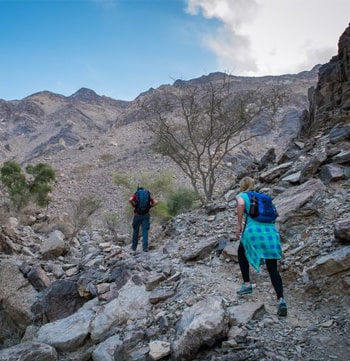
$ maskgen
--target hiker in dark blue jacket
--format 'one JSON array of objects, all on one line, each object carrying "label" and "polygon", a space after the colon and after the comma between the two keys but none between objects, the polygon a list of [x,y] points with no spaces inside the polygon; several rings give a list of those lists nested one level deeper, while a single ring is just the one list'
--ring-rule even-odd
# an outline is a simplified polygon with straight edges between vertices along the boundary
[{"label": "hiker in dark blue jacket", "polygon": [[131,248],[133,253],[135,255],[138,243],[140,225],[142,228],[142,244],[144,252],[148,252],[148,233],[150,226],[150,208],[156,206],[158,202],[156,200],[153,196],[151,196],[150,192],[142,187],[138,187],[138,190],[130,196],[129,201],[134,209],[134,214],[132,224],[133,229],[132,240],[132,244]]}]

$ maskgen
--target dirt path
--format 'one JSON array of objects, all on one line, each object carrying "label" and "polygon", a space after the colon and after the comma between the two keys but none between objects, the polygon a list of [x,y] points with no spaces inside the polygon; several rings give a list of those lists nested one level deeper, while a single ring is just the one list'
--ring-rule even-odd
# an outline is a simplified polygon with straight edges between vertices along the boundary
[{"label": "dirt path", "polygon": [[[294,285],[284,284],[286,301],[288,306],[288,314],[286,318],[276,316],[276,298],[267,272],[263,265],[260,273],[251,270],[251,277],[253,284],[253,294],[237,298],[236,291],[241,282],[239,266],[232,262],[228,262],[221,258],[214,257],[209,264],[197,265],[197,272],[196,276],[199,287],[205,288],[207,294],[219,294],[232,305],[242,304],[246,302],[259,302],[264,304],[266,312],[261,320],[249,322],[245,327],[248,334],[246,343],[239,344],[236,349],[226,350],[227,358],[215,358],[219,360],[274,360],[285,361],[289,360],[300,361],[327,361],[331,360],[350,361],[350,343],[349,339],[350,325],[349,316],[350,308],[346,309],[342,306],[335,306],[331,307],[312,300],[305,292],[303,287],[298,288]],[[195,360],[204,360],[202,357]],[[211,361],[216,359],[211,357]]]}]

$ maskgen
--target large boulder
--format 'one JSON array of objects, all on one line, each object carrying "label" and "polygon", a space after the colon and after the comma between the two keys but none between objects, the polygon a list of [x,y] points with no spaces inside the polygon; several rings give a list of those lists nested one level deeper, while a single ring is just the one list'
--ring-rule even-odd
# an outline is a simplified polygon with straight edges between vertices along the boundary
[{"label": "large boulder", "polygon": [[289,188],[275,198],[274,201],[279,213],[278,223],[281,235],[287,237],[291,234],[295,234],[296,232],[301,231],[305,226],[305,222],[309,223],[317,219],[319,214],[319,207],[322,196],[326,188],[320,180],[312,178],[308,181],[298,186]]},{"label": "large boulder", "polygon": [[[2,259],[0,262],[0,304],[2,305],[0,315],[0,343],[4,338],[9,337],[8,333],[15,335],[21,335],[28,325],[32,323],[34,319],[34,315],[31,309],[32,304],[36,301],[38,293],[27,279],[23,275],[14,259]],[[5,330],[5,325],[10,328],[6,329]]]},{"label": "large boulder", "polygon": [[182,316],[176,327],[177,335],[175,340],[171,345],[172,359],[176,361],[179,360],[192,360],[194,355],[199,351],[201,347],[208,346],[212,346],[218,341],[224,339],[227,335],[229,328],[229,316],[223,304],[223,300],[217,296],[211,296],[195,304],[191,307],[184,311]]},{"label": "large boulder", "polygon": [[14,346],[0,351],[0,361],[13,361],[17,360],[26,361],[58,361],[58,356],[55,348],[49,345],[34,341],[36,342],[24,342]]},{"label": "large boulder", "polygon": [[39,341],[52,346],[61,351],[72,351],[76,350],[83,345],[89,334],[90,330],[90,324],[95,314],[94,310],[81,308],[81,310],[66,318],[50,323],[43,325],[38,332],[38,339]]},{"label": "large boulder", "polygon": [[70,280],[57,280],[52,283],[44,292],[41,296],[41,298],[34,303],[32,309],[35,314],[36,320],[46,320],[52,322],[67,317],[75,312],[86,302],[85,298],[79,295],[77,283]]},{"label": "large boulder", "polygon": [[44,241],[41,247],[41,253],[43,258],[46,259],[50,259],[58,257],[64,255],[67,251],[68,248],[64,240],[64,236],[62,232],[58,230],[55,231],[54,231],[49,235],[48,239]]},{"label": "large boulder", "polygon": [[104,340],[115,327],[125,324],[130,320],[141,319],[146,318],[148,313],[150,310],[149,294],[145,289],[145,285],[137,285],[130,279],[127,284],[120,289],[118,297],[106,304],[106,305],[96,316],[91,325],[91,337],[94,342],[98,342]]}]

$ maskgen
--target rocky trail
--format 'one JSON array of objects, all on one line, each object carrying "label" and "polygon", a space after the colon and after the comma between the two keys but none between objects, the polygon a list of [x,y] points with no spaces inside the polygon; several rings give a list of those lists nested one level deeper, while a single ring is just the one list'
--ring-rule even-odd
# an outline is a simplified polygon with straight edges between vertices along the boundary
[{"label": "rocky trail", "polygon": [[[237,264],[223,265],[217,260],[217,265],[211,268],[211,277],[214,273],[218,276],[209,278],[213,285],[213,290],[222,294],[229,306],[242,306],[248,310],[250,309],[249,304],[263,305],[264,311],[262,315],[256,312],[257,318],[244,323],[236,340],[242,341],[233,346],[229,341],[227,346],[220,345],[217,355],[224,353],[226,357],[220,357],[220,360],[315,360],[348,360],[350,345],[348,338],[348,334],[350,330],[350,323],[348,317],[349,309],[335,305],[329,306],[305,294],[303,288],[296,285],[285,284],[285,295],[288,306],[288,314],[285,318],[276,316],[276,304],[275,295],[271,285],[267,271],[262,267],[261,273],[252,272],[254,286],[252,294],[238,297],[235,293],[240,284],[240,272]],[[199,356],[195,360],[215,360],[215,352],[209,357]],[[244,312],[241,316],[243,321],[247,321]]]}]

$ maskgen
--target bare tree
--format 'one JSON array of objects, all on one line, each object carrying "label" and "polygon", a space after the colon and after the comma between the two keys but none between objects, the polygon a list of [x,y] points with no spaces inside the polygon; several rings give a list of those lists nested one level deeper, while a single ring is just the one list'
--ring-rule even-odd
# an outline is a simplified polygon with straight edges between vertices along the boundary
[{"label": "bare tree", "polygon": [[257,119],[263,119],[270,125],[265,128],[264,134],[269,131],[274,116],[281,105],[285,95],[281,89],[277,88],[236,91],[226,76],[222,80],[203,85],[195,85],[181,81],[174,91],[154,91],[153,96],[143,101],[143,108],[148,114],[146,122],[156,139],[156,149],[162,154],[170,157],[180,168],[189,179],[198,198],[203,202],[212,200],[214,189],[217,179],[217,169],[226,154],[227,154],[240,144],[263,133],[255,134],[243,131],[246,127]]}]

